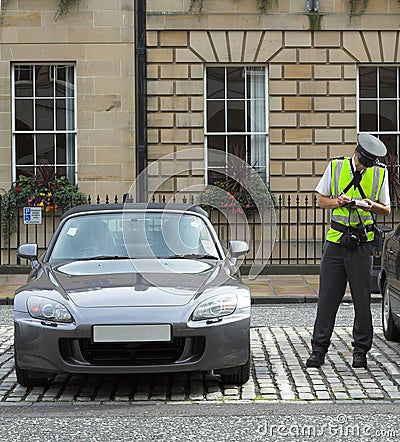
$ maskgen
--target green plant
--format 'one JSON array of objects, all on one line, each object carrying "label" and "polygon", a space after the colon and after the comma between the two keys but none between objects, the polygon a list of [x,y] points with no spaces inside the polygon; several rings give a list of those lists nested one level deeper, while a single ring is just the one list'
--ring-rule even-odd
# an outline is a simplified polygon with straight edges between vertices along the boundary
[{"label": "green plant", "polygon": [[397,159],[397,154],[392,151],[388,151],[388,152],[385,158],[385,163],[387,167],[388,175],[389,189],[391,201],[394,205],[400,204],[400,182],[399,167]]},{"label": "green plant", "polygon": [[[262,14],[266,14],[268,9],[271,8],[272,4],[274,0],[257,0],[257,3],[258,9]],[[276,0],[277,3],[278,0]]]},{"label": "green plant", "polygon": [[[257,6],[260,13],[265,14],[266,14],[268,9],[271,7],[274,0],[257,0]],[[193,12],[196,8],[198,14],[201,14],[204,4],[204,0],[191,0],[189,10],[189,12]],[[279,0],[275,0],[276,2]]]},{"label": "green plant", "polygon": [[350,8],[350,17],[351,17],[357,13],[357,8],[359,14],[363,14],[367,8],[369,0],[349,0]]},{"label": "green plant", "polygon": [[[276,203],[274,199],[271,195],[270,190],[261,179],[256,170],[255,165],[250,165],[244,161],[237,155],[230,155],[226,167],[226,172],[225,176],[219,180],[215,180],[210,186],[207,186],[200,196],[200,203],[209,206],[230,209],[239,213],[251,213],[258,208],[266,208]],[[234,151],[239,152],[238,147]]]},{"label": "green plant", "polygon": [[58,0],[57,10],[54,18],[55,22],[60,16],[62,16],[68,13],[69,9],[72,4],[72,3],[76,3],[79,8],[79,6],[80,0]]},{"label": "green plant", "polygon": [[[57,0],[57,9],[54,18],[55,22],[60,17],[66,14],[73,3],[76,3],[79,8],[79,6],[80,0]],[[1,15],[4,15],[7,9],[7,7],[11,0],[2,0],[1,3]]]},{"label": "green plant", "polygon": [[1,15],[4,15],[6,11],[8,4],[10,0],[2,0],[1,3]]},{"label": "green plant", "polygon": [[19,176],[18,180],[14,183],[8,191],[5,191],[1,197],[1,228],[4,241],[8,241],[9,237],[16,231],[16,222],[18,214],[18,208],[25,206],[31,207],[33,206],[42,207],[45,212],[55,211],[59,208],[65,209],[88,202],[86,196],[78,190],[78,186],[73,184],[65,177],[56,177],[52,166],[41,165],[37,167],[37,174],[29,176]]},{"label": "green plant", "polygon": [[201,14],[204,4],[204,0],[191,0],[189,10],[189,12],[194,12],[194,9],[197,9],[198,14]]}]

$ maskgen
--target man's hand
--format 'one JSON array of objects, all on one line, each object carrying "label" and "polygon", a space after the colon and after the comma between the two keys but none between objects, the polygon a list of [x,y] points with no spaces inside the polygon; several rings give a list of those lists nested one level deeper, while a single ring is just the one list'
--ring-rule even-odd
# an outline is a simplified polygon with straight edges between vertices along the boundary
[{"label": "man's hand", "polygon": [[337,205],[340,207],[345,205],[349,203],[353,199],[349,197],[343,194],[344,195],[340,195],[337,199]]}]

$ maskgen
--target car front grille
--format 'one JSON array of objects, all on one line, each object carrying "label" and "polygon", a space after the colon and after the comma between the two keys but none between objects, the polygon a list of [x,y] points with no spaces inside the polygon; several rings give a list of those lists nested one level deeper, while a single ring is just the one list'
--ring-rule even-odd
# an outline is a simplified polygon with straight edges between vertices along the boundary
[{"label": "car front grille", "polygon": [[70,363],[82,363],[100,366],[132,366],[155,365],[165,365],[179,362],[181,360],[187,362],[192,362],[200,358],[204,351],[205,341],[204,337],[197,337],[193,338],[175,338],[170,342],[134,342],[102,343],[95,343],[90,339],[60,339],[60,352],[63,359]]}]

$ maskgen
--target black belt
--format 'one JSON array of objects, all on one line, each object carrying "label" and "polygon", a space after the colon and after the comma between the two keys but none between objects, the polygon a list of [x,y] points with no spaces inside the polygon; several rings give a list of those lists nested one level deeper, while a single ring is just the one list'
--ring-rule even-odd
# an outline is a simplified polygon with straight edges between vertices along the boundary
[{"label": "black belt", "polygon": [[[331,227],[335,230],[339,231],[339,232],[343,233],[347,232],[348,228],[352,226],[347,226],[343,224],[339,223],[335,221],[331,221]],[[374,224],[369,224],[364,226],[366,231],[369,232],[373,231],[374,229]]]}]

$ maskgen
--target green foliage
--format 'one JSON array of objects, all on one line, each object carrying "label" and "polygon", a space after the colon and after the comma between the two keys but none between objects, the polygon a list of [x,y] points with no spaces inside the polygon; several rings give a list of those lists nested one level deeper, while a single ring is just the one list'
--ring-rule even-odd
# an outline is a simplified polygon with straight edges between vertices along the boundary
[{"label": "green foliage", "polygon": [[252,186],[252,189],[248,189],[231,179],[215,181],[212,186],[208,186],[200,196],[200,203],[204,205],[222,209],[230,209],[234,212],[251,214],[255,210],[271,207],[271,200],[275,206],[275,201],[271,195],[268,188],[258,181]]},{"label": "green foliage", "polygon": [[[266,14],[268,9],[271,8],[272,4],[274,0],[257,0],[257,5],[258,9],[262,14]],[[278,0],[276,0],[277,3]]]},{"label": "green foliage", "polygon": [[[64,15],[68,12],[70,8],[73,3],[76,3],[79,8],[79,6],[80,0],[57,0],[57,9],[54,18],[55,21],[60,17]],[[7,7],[11,0],[1,0],[1,15],[4,15],[7,9]]]},{"label": "green foliage", "polygon": [[80,0],[58,0],[58,4],[56,13],[54,19],[55,21],[60,17],[68,13],[70,6],[71,8],[72,3],[76,3],[79,8],[79,4]]},{"label": "green foliage", "polygon": [[[200,196],[200,203],[214,207],[230,209],[239,213],[252,213],[255,209],[260,208],[260,209],[270,207],[273,203],[275,206],[275,201],[271,195],[270,191],[258,174],[255,168],[244,161],[237,155],[230,155],[226,167],[226,176],[218,180],[214,181],[212,185],[207,187]],[[235,152],[239,153],[239,148],[236,146]]]},{"label": "green foliage", "polygon": [[16,221],[19,207],[30,206],[42,207],[45,212],[56,211],[59,207],[64,210],[77,205],[86,203],[87,199],[85,195],[78,190],[78,186],[73,184],[65,177],[58,178],[54,174],[54,169],[49,166],[37,166],[37,175],[33,176],[20,176],[8,191],[3,192],[1,200],[1,223],[2,235],[5,241],[16,231]]},{"label": "green foliage", "polygon": [[[261,14],[266,14],[268,9],[272,6],[273,1],[279,1],[277,0],[256,0],[258,9]],[[201,14],[204,4],[204,0],[191,0],[189,10],[189,12],[194,12],[192,11],[197,10],[197,14]]]},{"label": "green foliage", "polygon": [[4,15],[6,11],[8,5],[10,1],[11,0],[2,0],[1,3],[1,15]]},{"label": "green foliage", "polygon": [[349,0],[350,8],[350,17],[351,17],[357,13],[362,14],[364,13],[367,8],[369,0]]},{"label": "green foliage", "polygon": [[204,2],[204,0],[191,0],[190,5],[189,12],[194,12],[195,9],[197,9],[197,13],[200,14],[201,14],[203,8]]},{"label": "green foliage", "polygon": [[387,167],[388,175],[389,188],[390,196],[392,204],[396,205],[400,204],[400,177],[399,175],[397,155],[394,151],[388,151],[388,152],[385,158],[385,163]]}]

